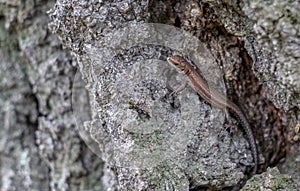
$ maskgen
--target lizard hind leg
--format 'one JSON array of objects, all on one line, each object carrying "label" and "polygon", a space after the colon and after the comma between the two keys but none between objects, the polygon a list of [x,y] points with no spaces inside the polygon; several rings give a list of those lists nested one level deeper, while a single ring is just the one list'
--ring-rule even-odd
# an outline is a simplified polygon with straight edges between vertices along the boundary
[{"label": "lizard hind leg", "polygon": [[227,107],[225,110],[225,118],[227,121],[225,124],[225,128],[226,132],[228,129],[231,134],[232,130],[231,128],[230,128],[234,122],[233,121],[231,118],[230,113]]}]

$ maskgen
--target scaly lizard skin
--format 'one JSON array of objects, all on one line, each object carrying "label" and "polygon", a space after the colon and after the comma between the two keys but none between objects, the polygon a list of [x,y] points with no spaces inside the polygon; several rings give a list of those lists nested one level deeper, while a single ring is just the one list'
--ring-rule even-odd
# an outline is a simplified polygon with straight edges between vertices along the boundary
[{"label": "scaly lizard skin", "polygon": [[240,108],[235,104],[229,100],[223,95],[216,90],[209,87],[207,82],[199,72],[198,73],[199,69],[194,65],[190,63],[180,56],[176,55],[167,58],[167,61],[178,69],[185,74],[190,82],[190,84],[201,97],[206,101],[212,105],[217,107],[225,109],[227,108],[233,112],[239,118],[242,125],[247,135],[252,153],[254,162],[254,166],[253,168],[252,175],[256,174],[257,170],[258,162],[258,156],[257,149],[254,136],[251,128],[244,114]]}]

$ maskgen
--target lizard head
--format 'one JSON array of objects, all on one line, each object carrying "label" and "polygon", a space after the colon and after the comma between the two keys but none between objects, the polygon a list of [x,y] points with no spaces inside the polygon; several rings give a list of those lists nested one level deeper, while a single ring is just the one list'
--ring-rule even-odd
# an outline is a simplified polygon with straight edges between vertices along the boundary
[{"label": "lizard head", "polygon": [[178,55],[173,55],[175,56],[171,56],[167,58],[168,63],[174,66],[180,70],[181,71],[185,71],[186,67],[186,62],[182,57]]}]

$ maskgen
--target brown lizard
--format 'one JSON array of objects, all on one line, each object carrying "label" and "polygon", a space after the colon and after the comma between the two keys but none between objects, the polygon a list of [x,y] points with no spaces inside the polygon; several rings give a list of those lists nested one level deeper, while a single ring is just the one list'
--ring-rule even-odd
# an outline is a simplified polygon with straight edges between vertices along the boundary
[{"label": "brown lizard", "polygon": [[[248,138],[250,145],[254,162],[254,166],[253,168],[252,175],[256,174],[257,170],[258,162],[258,155],[257,148],[254,136],[251,128],[244,114],[240,108],[234,103],[229,100],[223,95],[216,90],[210,87],[207,82],[199,72],[198,67],[190,63],[186,60],[180,56],[175,55],[167,58],[167,61],[178,69],[185,74],[190,82],[190,84],[199,95],[206,101],[212,105],[220,108],[227,109],[227,108],[233,112],[239,118],[241,123]],[[181,85],[181,89],[185,88]]]}]

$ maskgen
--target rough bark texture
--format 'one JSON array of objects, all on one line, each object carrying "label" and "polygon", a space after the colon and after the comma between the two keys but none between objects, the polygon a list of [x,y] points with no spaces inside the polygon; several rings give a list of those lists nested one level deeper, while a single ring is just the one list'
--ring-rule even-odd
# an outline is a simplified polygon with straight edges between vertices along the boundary
[{"label": "rough bark texture", "polygon": [[[175,73],[163,62],[151,62],[151,68],[146,68],[142,59],[159,57],[163,59],[168,50],[157,48],[144,48],[142,54],[139,48],[121,51],[111,63],[113,70],[94,64],[109,54],[102,50],[112,45],[101,42],[109,37],[116,39],[108,42],[119,43],[118,39],[124,40],[122,32],[109,36],[116,30],[149,22],[166,24],[178,27],[191,34],[201,41],[213,57],[215,65],[222,69],[229,99],[240,104],[253,128],[260,155],[259,172],[264,172],[247,183],[245,190],[254,190],[258,184],[266,190],[272,188],[295,190],[300,189],[294,182],[300,182],[299,156],[300,106],[300,72],[299,65],[300,45],[300,2],[279,0],[267,1],[194,1],[102,0],[59,0],[55,2],[38,0],[16,1],[1,0],[0,5],[0,68],[0,133],[0,163],[1,173],[0,190],[170,190],[230,190],[249,178],[248,174],[252,160],[247,140],[234,117],[225,123],[226,128],[210,119],[222,117],[222,112],[217,109],[209,112],[212,108],[189,89],[170,99],[170,91],[165,82],[175,82],[163,76]],[[129,163],[142,154],[133,155],[133,160],[128,160],[128,155],[123,155],[134,144],[144,148],[151,148],[161,144],[165,154],[156,156],[146,154],[144,163],[153,164],[145,168],[129,168],[124,164],[125,158]],[[141,135],[121,128],[125,121],[143,129],[161,127]],[[78,92],[73,88],[81,76],[74,79],[77,68],[87,85],[81,85]],[[295,181],[274,170],[266,169],[270,166],[278,166],[281,171],[292,176]],[[72,109],[85,113],[87,117],[77,116],[75,123]],[[164,142],[169,136],[177,134],[178,139]],[[141,79],[136,77],[134,71],[143,71]],[[119,102],[125,103],[127,107],[123,108]],[[97,76],[91,76],[95,69]],[[208,62],[210,58],[202,58]],[[86,87],[87,92],[82,91]]]},{"label": "rough bark texture", "polygon": [[0,5],[1,25],[1,52],[1,98],[1,126],[1,173],[0,190],[6,191],[13,190],[100,190],[99,180],[102,176],[102,161],[93,154],[79,137],[77,133],[71,109],[71,89],[75,71],[70,54],[63,50],[60,42],[48,29],[49,18],[46,11],[53,7],[54,2],[48,1],[1,1]]}]

